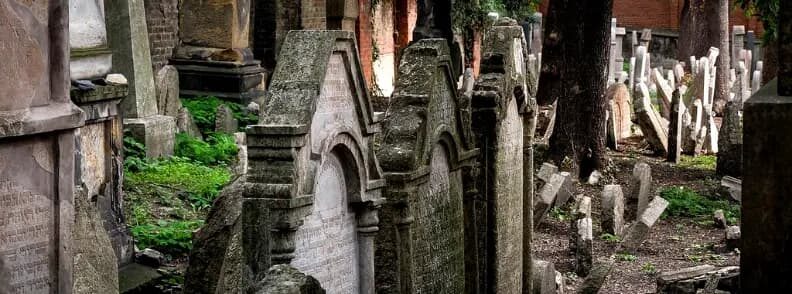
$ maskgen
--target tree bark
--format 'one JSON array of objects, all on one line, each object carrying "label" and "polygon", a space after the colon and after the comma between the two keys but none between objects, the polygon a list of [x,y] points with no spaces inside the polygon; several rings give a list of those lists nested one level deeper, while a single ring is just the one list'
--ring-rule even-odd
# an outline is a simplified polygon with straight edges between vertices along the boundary
[{"label": "tree bark", "polygon": [[[700,57],[706,54],[712,43],[707,41],[711,40],[711,32],[708,28],[706,2],[713,2],[719,0],[685,0],[680,18],[680,30],[678,42],[678,59],[688,63],[690,56]],[[687,68],[690,69],[690,64],[687,64]]]},{"label": "tree bark", "polygon": [[538,95],[540,104],[547,105],[557,100],[556,125],[550,139],[549,157],[559,165],[567,157],[572,159],[572,168],[580,178],[587,178],[592,171],[604,169],[606,162],[607,154],[605,142],[606,136],[606,70],[610,46],[610,23],[612,12],[612,0],[595,1],[579,0],[550,0],[545,28],[543,51],[543,62]]},{"label": "tree bark", "polygon": [[717,68],[713,104],[713,109],[715,113],[721,114],[725,108],[726,103],[729,99],[729,74],[731,61],[729,35],[729,0],[709,0],[708,2],[712,8],[709,18],[712,46],[716,46],[720,50],[720,54],[717,60],[716,67]]}]

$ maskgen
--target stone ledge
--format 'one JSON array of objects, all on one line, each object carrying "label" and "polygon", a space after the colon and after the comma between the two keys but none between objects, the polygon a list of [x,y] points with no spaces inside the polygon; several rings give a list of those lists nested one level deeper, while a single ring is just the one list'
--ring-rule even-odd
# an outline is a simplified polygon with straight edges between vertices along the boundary
[{"label": "stone ledge", "polygon": [[61,130],[72,129],[77,128],[84,125],[85,116],[82,110],[70,103],[53,103],[45,106],[32,107],[27,111],[8,114],[0,112],[0,138],[12,137],[37,134]]}]

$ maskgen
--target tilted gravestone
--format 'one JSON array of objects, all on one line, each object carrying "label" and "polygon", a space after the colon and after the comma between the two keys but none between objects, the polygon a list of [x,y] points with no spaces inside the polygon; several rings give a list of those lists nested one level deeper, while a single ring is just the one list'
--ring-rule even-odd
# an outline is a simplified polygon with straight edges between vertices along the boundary
[{"label": "tilted gravestone", "polygon": [[381,189],[385,183],[373,151],[372,138],[381,129],[375,121],[355,45],[354,33],[341,31],[292,31],[286,37],[267,97],[262,105],[259,124],[247,127],[249,170],[245,180],[247,186],[242,205],[242,252],[245,269],[251,276],[245,278],[259,280],[271,264],[290,264],[297,269],[316,278],[329,293],[374,293],[374,236],[378,230],[377,210],[381,200]]},{"label": "tilted gravestone", "polygon": [[399,78],[384,121],[382,139],[376,153],[388,183],[384,195],[387,200],[380,213],[381,229],[376,241],[376,275],[377,293],[462,293],[476,288],[476,244],[473,216],[473,199],[476,193],[474,162],[478,150],[474,148],[470,122],[470,98],[456,93],[456,85],[447,44],[442,39],[424,39],[413,44],[404,51],[399,68]]},{"label": "tilted gravestone", "polygon": [[84,123],[84,114],[69,99],[69,62],[68,7],[64,1],[27,1],[7,0],[0,2],[0,45],[5,60],[0,70],[0,162],[0,264],[0,291],[7,293],[72,293],[73,273],[74,175],[75,129]]},{"label": "tilted gravestone", "polygon": [[481,166],[481,176],[476,178],[486,201],[482,213],[486,215],[485,219],[477,220],[485,233],[485,247],[478,250],[488,250],[481,260],[485,266],[484,292],[517,293],[522,291],[523,280],[522,271],[523,265],[524,223],[529,221],[524,219],[523,184],[523,112],[528,109],[526,81],[526,57],[523,49],[524,37],[520,26],[496,26],[485,33],[482,51],[482,64],[479,78],[476,83],[472,102],[474,127],[477,144],[482,149],[478,159]]}]

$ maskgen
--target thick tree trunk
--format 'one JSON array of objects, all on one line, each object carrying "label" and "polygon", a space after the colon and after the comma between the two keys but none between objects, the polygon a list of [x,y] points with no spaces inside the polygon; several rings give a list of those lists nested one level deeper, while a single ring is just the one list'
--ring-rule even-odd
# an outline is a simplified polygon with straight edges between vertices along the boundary
[{"label": "thick tree trunk", "polygon": [[690,55],[699,58],[706,55],[710,47],[717,47],[721,51],[716,64],[716,83],[714,95],[715,113],[721,113],[729,96],[728,82],[731,60],[729,42],[729,0],[685,0],[680,18],[680,32],[678,46],[678,59],[689,63]]},{"label": "thick tree trunk", "polygon": [[712,8],[709,20],[710,25],[712,46],[719,48],[720,52],[716,65],[717,70],[716,75],[716,82],[714,92],[714,108],[715,113],[723,113],[726,103],[729,99],[730,90],[728,86],[729,80],[729,74],[731,61],[729,35],[729,0],[708,0]]},{"label": "thick tree trunk", "polygon": [[[680,29],[678,43],[678,59],[688,63],[691,56],[700,57],[706,55],[708,50],[714,43],[708,42],[711,38],[711,31],[708,29],[707,12],[705,5],[708,2],[719,1],[717,0],[684,0],[683,7],[680,19]],[[687,67],[689,70],[690,65],[688,64]]]},{"label": "thick tree trunk", "polygon": [[586,178],[592,171],[604,169],[607,155],[605,143],[606,133],[606,109],[607,101],[605,95],[606,70],[610,45],[610,22],[612,11],[612,0],[595,1],[579,0],[554,0],[550,2],[546,23],[543,50],[543,62],[538,95],[541,104],[547,105],[557,100],[556,125],[550,139],[549,157],[560,165],[566,156],[572,159],[573,167],[580,178]]}]

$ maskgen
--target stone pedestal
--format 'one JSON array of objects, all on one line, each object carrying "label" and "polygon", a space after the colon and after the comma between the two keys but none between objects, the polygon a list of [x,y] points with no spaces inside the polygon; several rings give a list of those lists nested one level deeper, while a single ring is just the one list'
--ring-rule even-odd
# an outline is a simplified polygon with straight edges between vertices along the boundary
[{"label": "stone pedestal", "polygon": [[743,172],[742,222],[741,275],[740,279],[741,293],[786,293],[792,291],[792,282],[789,278],[792,273],[792,254],[789,250],[792,240],[789,233],[792,228],[792,209],[789,184],[792,180],[792,154],[790,147],[792,143],[792,96],[778,96],[777,87],[777,80],[772,80],[744,104],[744,127]]},{"label": "stone pedestal", "polygon": [[113,70],[121,73],[127,78],[129,85],[129,94],[121,103],[124,127],[132,129],[133,137],[146,146],[147,157],[153,157],[168,156],[173,154],[173,143],[176,130],[174,118],[158,115],[157,100],[145,15],[143,0],[123,0],[110,2],[106,9],[106,20],[109,33],[108,39],[113,52]]},{"label": "stone pedestal", "polygon": [[70,70],[70,78],[73,80],[78,80],[98,78],[102,77],[109,72],[112,65],[112,54],[107,45],[107,33],[105,25],[104,12],[104,1],[69,1],[69,41],[71,49]]},{"label": "stone pedestal", "polygon": [[219,98],[237,102],[246,105],[250,102],[264,95],[264,91],[258,86],[262,85],[264,69],[260,66],[259,61],[253,60],[243,63],[181,59],[172,59],[171,63],[175,65],[179,73],[180,95],[184,97],[214,96]]}]

